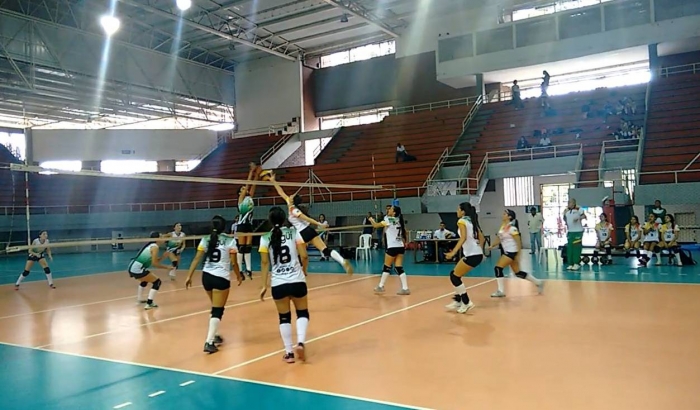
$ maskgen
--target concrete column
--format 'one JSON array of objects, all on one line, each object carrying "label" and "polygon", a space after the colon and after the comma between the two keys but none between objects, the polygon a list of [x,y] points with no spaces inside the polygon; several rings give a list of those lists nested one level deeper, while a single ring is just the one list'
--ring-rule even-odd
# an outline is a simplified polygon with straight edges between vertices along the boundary
[{"label": "concrete column", "polygon": [[158,172],[173,172],[175,171],[175,167],[176,161],[174,160],[158,160],[157,163]]},{"label": "concrete column", "polygon": [[658,54],[658,44],[648,44],[649,67],[653,78],[657,76],[656,72],[660,69],[660,62]]},{"label": "concrete column", "polygon": [[32,128],[24,128],[25,144],[25,159],[27,165],[34,165],[33,141],[32,132]]},{"label": "concrete column", "polygon": [[476,74],[476,82],[477,94],[480,95],[484,96],[485,94],[485,85],[483,75],[483,73],[478,73],[480,74]]}]

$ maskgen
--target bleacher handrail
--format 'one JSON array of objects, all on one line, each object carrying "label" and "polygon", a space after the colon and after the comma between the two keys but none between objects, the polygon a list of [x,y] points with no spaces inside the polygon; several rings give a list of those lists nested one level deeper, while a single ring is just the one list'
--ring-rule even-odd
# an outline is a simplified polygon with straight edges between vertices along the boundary
[{"label": "bleacher handrail", "polygon": [[685,74],[689,73],[696,74],[700,74],[700,63],[690,63],[676,66],[655,68],[657,69],[653,70],[661,77],[667,78],[672,75]]},{"label": "bleacher handrail", "polygon": [[647,84],[645,95],[645,111],[644,116],[643,123],[639,137],[638,151],[635,166],[636,175],[636,179],[635,184],[639,185],[640,179],[640,175],[642,163],[643,153],[644,147],[650,108],[651,91],[654,81],[653,77]]},{"label": "bleacher handrail", "polygon": [[260,158],[260,164],[264,164],[268,160],[282,147],[294,136],[298,134],[296,133],[292,134],[288,134],[284,135],[275,142]]},{"label": "bleacher handrail", "polygon": [[481,96],[469,96],[455,99],[446,100],[421,104],[398,107],[389,110],[389,114],[392,115],[409,114],[424,111],[429,111],[467,105],[474,103]]},{"label": "bleacher handrail", "polygon": [[433,167],[430,172],[423,185],[423,187],[428,187],[435,177],[439,171],[442,165],[445,161],[449,155],[449,149],[445,148]]},{"label": "bleacher handrail", "polygon": [[[576,144],[572,144],[554,145],[546,147],[535,147],[524,149],[520,149],[496,151],[490,151],[486,153],[486,157],[490,160],[503,159],[507,158],[509,162],[523,160],[543,159],[542,154],[549,154],[548,150],[551,150],[552,158],[557,158],[563,156],[568,156],[580,153],[582,149],[582,144],[578,143]],[[562,155],[564,154],[571,154],[569,155]]]},{"label": "bleacher handrail", "polygon": [[[462,124],[462,134],[459,136],[463,135],[473,119],[476,115],[483,102],[483,95],[479,95],[476,99],[473,105],[471,106],[469,111]],[[452,147],[456,146],[456,144]]]}]

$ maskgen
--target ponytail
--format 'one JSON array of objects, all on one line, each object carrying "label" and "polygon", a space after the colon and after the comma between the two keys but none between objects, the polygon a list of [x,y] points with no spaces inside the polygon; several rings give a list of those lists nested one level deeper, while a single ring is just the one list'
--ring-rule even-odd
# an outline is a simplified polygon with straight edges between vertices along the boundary
[{"label": "ponytail", "polygon": [[407,236],[407,234],[405,226],[405,222],[402,214],[401,209],[399,206],[393,206],[395,217],[398,217],[400,226],[399,231],[399,233],[405,244],[408,241]]},{"label": "ponytail", "polygon": [[467,215],[471,221],[473,226],[473,237],[478,239],[481,230],[478,219],[478,215],[476,211],[476,208],[470,204],[469,203],[466,211]]},{"label": "ponytail", "polygon": [[212,259],[215,252],[218,246],[219,234],[224,232],[226,228],[226,221],[221,215],[217,215],[212,218],[211,223],[211,230],[210,232],[208,246],[206,251],[205,262]]}]

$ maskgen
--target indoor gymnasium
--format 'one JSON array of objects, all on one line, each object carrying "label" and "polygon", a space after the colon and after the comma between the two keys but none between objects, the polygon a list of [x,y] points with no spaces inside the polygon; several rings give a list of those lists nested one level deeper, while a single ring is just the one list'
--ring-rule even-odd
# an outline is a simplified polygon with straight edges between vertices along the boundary
[{"label": "indoor gymnasium", "polygon": [[700,2],[687,0],[375,0],[0,0],[0,409],[344,409],[700,410],[696,386],[700,377],[698,314],[700,307],[700,246]]}]

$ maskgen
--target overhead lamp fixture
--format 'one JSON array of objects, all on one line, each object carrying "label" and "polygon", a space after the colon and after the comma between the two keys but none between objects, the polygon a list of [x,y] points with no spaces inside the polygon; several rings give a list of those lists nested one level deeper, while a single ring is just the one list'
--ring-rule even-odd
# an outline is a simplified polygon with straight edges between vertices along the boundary
[{"label": "overhead lamp fixture", "polygon": [[119,30],[120,24],[120,20],[112,15],[103,15],[100,19],[100,23],[108,37],[111,36]]},{"label": "overhead lamp fixture", "polygon": [[176,0],[176,4],[178,8],[182,11],[185,11],[189,9],[192,5],[192,1],[190,0]]},{"label": "overhead lamp fixture", "polygon": [[348,15],[344,13],[341,17],[340,22],[342,23],[346,23],[350,20],[348,20]]}]

